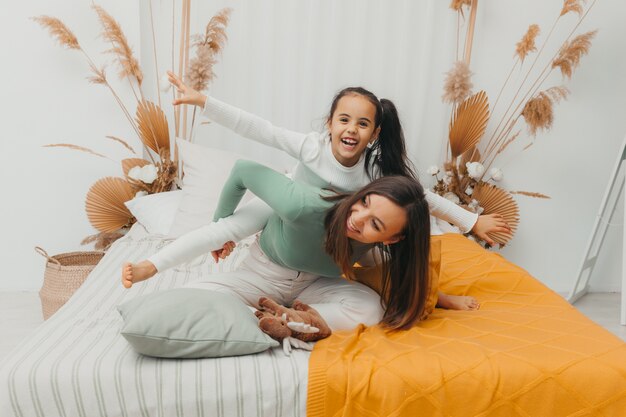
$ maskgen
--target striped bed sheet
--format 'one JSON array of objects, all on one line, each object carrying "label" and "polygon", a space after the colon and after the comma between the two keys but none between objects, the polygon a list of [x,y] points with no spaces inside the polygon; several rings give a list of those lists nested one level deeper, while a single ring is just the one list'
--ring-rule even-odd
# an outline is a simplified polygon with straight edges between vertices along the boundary
[{"label": "striped bed sheet", "polygon": [[305,416],[309,351],[296,350],[286,357],[280,347],[248,356],[195,360],[160,359],[142,356],[134,352],[119,332],[122,321],[116,309],[117,305],[132,298],[155,291],[177,288],[212,273],[231,271],[247,251],[247,245],[240,245],[227,260],[215,265],[208,254],[126,290],[120,284],[120,273],[122,262],[143,260],[168,243],[164,238],[135,231],[135,226],[129,234],[115,243],[68,303],[11,352],[0,364],[0,417],[113,417],[290,416]]}]

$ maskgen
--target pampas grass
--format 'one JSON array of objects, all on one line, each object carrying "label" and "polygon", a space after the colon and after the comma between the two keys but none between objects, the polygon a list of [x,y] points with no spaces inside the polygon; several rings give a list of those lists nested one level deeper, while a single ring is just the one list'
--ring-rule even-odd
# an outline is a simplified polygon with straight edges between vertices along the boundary
[{"label": "pampas grass", "polygon": [[121,144],[132,153],[136,155],[137,154],[133,147],[129,145],[127,141],[124,141],[124,140],[114,136],[106,136],[106,138],[117,142]]},{"label": "pampas grass", "polygon": [[553,107],[554,103],[566,98],[569,92],[566,87],[560,86],[551,88],[541,92],[536,96],[530,99],[526,104],[521,113],[529,128],[529,131],[534,137],[539,129],[548,131],[551,127],[554,119],[553,112]]},{"label": "pampas grass", "polygon": [[471,4],[472,0],[452,0],[452,1],[449,7],[454,10],[458,12],[463,13],[463,9],[462,11],[463,6],[468,6],[468,8]]},{"label": "pampas grass", "polygon": [[523,37],[516,45],[516,54],[520,61],[523,62],[525,58],[529,53],[537,50],[535,43],[535,39],[540,34],[540,28],[537,24],[533,24],[529,26],[527,31]]},{"label": "pampas grass", "polygon": [[473,86],[471,79],[472,74],[467,63],[463,61],[457,61],[452,68],[447,74],[444,85],[444,93],[442,97],[443,101],[448,103],[457,104],[463,101],[471,94],[471,90]]},{"label": "pampas grass", "polygon": [[208,86],[213,80],[215,76],[212,68],[217,61],[211,49],[208,45],[196,46],[196,53],[195,57],[191,59],[189,66],[185,75],[185,83],[198,91],[206,90]]},{"label": "pampas grass", "polygon": [[102,85],[107,85],[108,81],[106,77],[105,67],[98,68],[90,62],[90,67],[93,73],[93,75],[87,78],[90,83]]},{"label": "pampas grass", "polygon": [[71,30],[68,29],[63,22],[56,18],[43,15],[44,16],[33,17],[32,19],[48,30],[51,36],[57,40],[61,45],[69,49],[73,49],[80,50],[81,48],[76,37]]},{"label": "pampas grass", "polygon": [[575,37],[575,38],[568,42],[566,41],[561,48],[558,55],[552,62],[552,68],[559,68],[564,77],[571,78],[574,69],[579,65],[581,57],[587,54],[591,46],[591,40],[596,34],[598,30],[594,30]]},{"label": "pampas grass", "polygon": [[583,8],[581,4],[581,0],[564,0],[564,3],[561,11],[560,16],[562,16],[568,13],[573,12],[578,13],[576,14],[582,15],[583,11]]},{"label": "pampas grass", "polygon": [[[535,43],[536,38],[540,32],[540,27],[535,24],[529,26],[526,32],[522,38],[516,45],[515,55],[517,58],[514,62],[497,96],[493,106],[494,111],[498,104],[503,92],[507,85],[518,63],[523,64],[525,59],[528,54],[537,50]],[[536,59],[533,64],[536,62]]]},{"label": "pampas grass", "polygon": [[522,131],[517,131],[517,132],[508,138],[500,147],[497,152],[497,154],[499,154],[505,150],[511,143],[515,141],[521,132]]},{"label": "pampas grass", "polygon": [[[598,31],[591,31],[575,37],[570,41],[566,40],[553,60],[549,62],[507,119],[503,129],[499,131],[500,123],[493,133],[488,145],[486,155],[492,157],[490,164],[495,160],[497,154],[490,155],[511,131],[519,118],[523,117],[529,127],[530,133],[534,136],[539,129],[549,130],[553,122],[553,104],[565,98],[569,91],[564,87],[553,87],[542,92],[538,92],[539,87],[545,82],[553,69],[559,68],[564,76],[571,78],[574,69],[579,65],[581,57],[587,53],[591,45],[591,40]],[[521,84],[502,120],[504,120],[522,88]],[[585,14],[589,12],[590,7]]]},{"label": "pampas grass", "polygon": [[[213,67],[217,62],[217,55],[220,54],[227,40],[227,36],[225,30],[228,23],[232,9],[226,7],[211,18],[205,29],[204,35],[195,35],[193,38],[193,45],[196,50],[196,55],[192,58],[187,67],[185,75],[185,83],[198,91],[202,91],[206,90],[215,77]],[[196,107],[194,107],[189,138],[192,138],[194,125],[195,125]]]},{"label": "pampas grass", "polygon": [[101,7],[94,4],[92,7],[96,12],[103,28],[102,36],[112,44],[113,48],[105,52],[116,54],[122,69],[119,74],[120,78],[129,77],[134,77],[140,86],[143,80],[143,74],[136,58],[135,58],[126,38],[118,22]]},{"label": "pampas grass", "polygon": [[61,147],[68,148],[70,149],[88,153],[99,157],[111,160],[111,159],[104,155],[94,151],[88,148],[76,145],[60,143],[61,144],[51,144],[43,145],[43,147]]},{"label": "pampas grass", "polygon": [[75,35],[57,18],[46,16],[41,16],[31,18],[43,27],[49,30],[50,34],[61,43],[61,45],[71,49],[79,50],[84,55],[93,74],[92,76],[87,78],[91,83],[103,85],[107,87],[114,97],[134,131],[139,135],[139,131],[126,107],[119,96],[108,82],[104,68],[99,69],[90,57],[80,45]]},{"label": "pampas grass", "polygon": [[[120,162],[125,178],[105,178],[95,183],[87,193],[86,210],[91,224],[102,233],[86,238],[84,243],[95,242],[104,249],[120,236],[119,230],[130,226],[135,220],[123,204],[141,190],[151,194],[171,190],[177,179],[179,162],[171,160],[168,122],[161,107],[144,99],[142,90],[143,74],[139,64],[119,23],[100,6],[93,4],[93,8],[102,27],[102,38],[112,46],[105,53],[112,54],[120,66],[120,78],[126,78],[137,101],[137,107],[134,119],[110,83],[104,66],[97,65],[80,45],[76,36],[57,18],[46,16],[33,17],[35,21],[45,29],[66,49],[80,50],[86,59],[90,70],[89,83],[107,86],[143,144],[144,154],[153,162],[139,158],[128,158]],[[202,35],[198,35],[194,44],[198,49],[198,55],[190,70],[189,60],[190,0],[183,0],[183,21],[181,31],[181,44],[179,72],[185,71],[192,80],[193,87],[199,90],[205,89],[215,76],[212,70],[217,55],[222,51],[227,39],[225,31],[232,9],[224,9],[210,20]],[[144,166],[151,163],[156,167],[156,179],[149,184],[128,177],[129,170],[136,166]],[[45,145],[49,147],[63,147],[112,160],[106,156],[91,149],[76,145],[65,143]],[[134,155],[138,154],[127,141],[115,136],[106,136],[106,138],[119,143]],[[155,32],[152,24],[153,43],[157,72]],[[180,112],[175,108],[178,131]],[[160,160],[154,161],[153,152],[158,154]],[[152,7],[150,3],[150,17],[153,24]],[[186,130],[186,118],[183,123]]]},{"label": "pampas grass", "polygon": [[92,235],[85,238],[81,241],[81,245],[85,245],[90,243],[94,243],[94,249],[101,251],[107,251],[114,242],[125,235],[124,233],[116,232],[102,232],[97,234]]},{"label": "pampas grass", "polygon": [[530,99],[526,104],[522,112],[522,114],[529,128],[530,134],[535,135],[539,129],[548,130],[551,128],[553,121],[553,107],[551,98],[544,92],[540,92],[536,97]]},{"label": "pampas grass", "polygon": [[540,55],[547,43],[557,23],[565,13],[573,12],[582,13],[581,1],[570,1],[566,0],[561,14],[556,19],[549,33],[517,91],[513,97],[499,124],[493,132],[487,145],[488,150],[485,154],[485,158],[491,158],[490,165],[495,159],[500,145],[511,132],[519,118],[522,117],[526,120],[533,135],[543,126],[549,128],[553,121],[553,101],[559,101],[558,93],[555,97],[551,93],[541,95],[539,89],[547,79],[553,69],[559,68],[564,76],[571,78],[574,68],[579,64],[581,56],[587,53],[591,45],[591,40],[597,31],[588,32],[569,41],[573,33],[595,3],[595,0],[580,18],[578,22],[555,56],[551,59],[522,97],[516,104],[518,98]]},{"label": "pampas grass", "polygon": [[514,194],[527,196],[535,198],[548,199],[552,198],[548,196],[547,195],[535,192],[519,191],[509,191],[510,194]]},{"label": "pampas grass", "polygon": [[[567,97],[570,91],[562,85],[545,89],[544,85],[552,71],[558,68],[564,77],[571,78],[573,71],[579,64],[582,56],[588,53],[596,30],[574,37],[576,30],[594,5],[596,0],[584,11],[581,0],[564,0],[562,10],[540,45],[536,44],[542,29],[537,24],[531,24],[515,46],[513,64],[507,75],[490,112],[485,94],[485,108],[475,103],[476,108],[469,112],[468,105],[475,96],[471,96],[471,74],[469,64],[477,0],[451,2],[450,7],[457,12],[457,24],[463,12],[463,6],[470,6],[471,12],[466,31],[463,59],[459,62],[460,28],[457,28],[457,61],[445,79],[443,100],[452,104],[452,114],[449,133],[449,155],[443,166],[445,174],[432,189],[441,196],[452,192],[468,210],[478,211],[481,206],[486,214],[501,213],[514,232],[519,220],[519,213],[512,194],[544,199],[549,197],[540,193],[521,191],[509,193],[487,182],[494,182],[502,179],[501,171],[490,169],[495,160],[515,142],[519,140],[522,131],[517,124],[523,119],[527,125],[529,141],[522,151],[533,145],[535,136],[540,130],[549,130],[554,123],[554,105]],[[570,13],[577,13],[579,18],[559,50],[551,52],[552,58],[543,59],[544,70],[533,71],[552,34],[561,17]],[[489,116],[493,113],[516,69],[520,70],[527,65],[527,61],[532,61],[520,78],[519,86],[515,92],[511,91],[510,103],[503,112],[497,112],[502,117],[494,124],[496,129],[489,129],[489,140],[480,141],[487,128]],[[502,245],[509,241],[513,235],[504,233],[490,236]],[[475,164],[467,168],[466,164],[471,162]]]},{"label": "pampas grass", "polygon": [[205,90],[214,78],[213,66],[217,61],[215,57],[221,52],[227,40],[227,36],[225,30],[229,20],[232,9],[225,8],[212,17],[205,29],[204,35],[195,35],[193,45],[196,49],[196,56],[191,60],[186,73],[186,83],[196,90],[201,91]]},{"label": "pampas grass", "polygon": [[229,22],[230,16],[232,12],[232,8],[224,8],[213,17],[212,17],[205,29],[205,33],[204,38],[201,42],[210,46],[215,54],[221,53],[222,50],[227,40],[227,36],[225,30]]}]

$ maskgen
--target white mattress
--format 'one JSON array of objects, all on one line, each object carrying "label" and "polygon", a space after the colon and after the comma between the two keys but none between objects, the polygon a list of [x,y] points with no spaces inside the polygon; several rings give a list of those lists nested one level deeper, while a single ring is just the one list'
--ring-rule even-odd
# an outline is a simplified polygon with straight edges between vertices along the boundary
[{"label": "white mattress", "polygon": [[117,417],[180,416],[189,417],[212,416],[304,416],[309,352],[298,350],[288,357],[278,348],[254,355],[216,359],[188,360],[157,359],[136,354],[119,334],[122,321],[116,309],[117,304],[143,294],[178,287],[211,273],[231,270],[248,250],[241,246],[225,261],[216,266],[208,255],[125,290],[120,283],[121,264],[126,260],[137,261],[146,258],[168,242],[158,236],[148,236],[134,228],[130,234],[115,243],[71,300],[0,363],[0,417],[35,417]]}]

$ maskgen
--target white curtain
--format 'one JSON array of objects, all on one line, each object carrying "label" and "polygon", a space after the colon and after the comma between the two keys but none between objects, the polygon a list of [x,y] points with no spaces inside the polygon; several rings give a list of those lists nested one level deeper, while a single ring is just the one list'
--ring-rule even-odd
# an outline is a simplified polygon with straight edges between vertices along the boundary
[{"label": "white curtain", "polygon": [[[457,16],[444,0],[192,0],[192,33],[200,33],[213,14],[226,6],[234,9],[227,33],[230,38],[215,70],[218,76],[210,92],[217,98],[266,118],[276,125],[303,132],[321,128],[334,94],[344,86],[361,85],[380,97],[391,99],[399,110],[411,156],[426,187],[433,183],[425,171],[427,166],[443,162],[450,108],[441,101],[444,76],[455,60]],[[505,177],[501,184],[505,189],[533,191],[551,195],[551,201],[518,197],[522,221],[514,241],[501,252],[558,291],[567,291],[575,273],[605,187],[609,171],[624,134],[624,119],[613,115],[626,112],[626,56],[614,51],[623,51],[626,32],[623,20],[626,4],[612,0],[598,1],[579,31],[600,29],[592,48],[570,82],[555,73],[548,86],[565,83],[573,94],[555,109],[555,123],[550,132],[539,134],[535,145],[527,151],[509,155],[499,163]],[[480,1],[477,17],[471,67],[475,91],[484,89],[494,100],[512,64],[516,44],[532,22],[541,25],[540,45],[560,11],[563,1]],[[204,125],[196,131],[195,142],[239,152],[257,160],[290,166],[294,163],[277,152],[233,135],[218,126]],[[172,1],[154,0],[160,73],[170,66]],[[614,279],[601,281],[605,290],[619,289],[621,225],[607,239],[614,251],[605,253],[596,274]],[[141,58],[149,87],[153,60],[147,0],[141,0]],[[575,13],[564,17],[555,31],[551,48],[557,48],[577,21]],[[181,0],[175,0],[176,23],[180,21]],[[513,79],[525,74],[516,70]]]},{"label": "white curtain", "polygon": [[[396,104],[404,127],[410,155],[420,169],[439,160],[447,110],[440,100],[443,76],[453,59],[456,19],[446,2],[431,0],[230,0],[192,1],[191,16],[191,33],[201,33],[211,17],[222,8],[230,6],[233,10],[227,32],[229,39],[215,71],[218,77],[212,85],[210,94],[219,99],[266,118],[276,125],[303,132],[321,129],[335,93],[346,86],[362,86],[382,98],[388,98]],[[261,161],[292,165],[293,161],[277,152],[241,138],[218,126],[202,125],[194,134],[194,142],[239,152]],[[159,73],[171,66],[172,2],[153,2],[158,47]],[[142,66],[146,72],[154,71],[148,4],[144,0],[142,18]],[[180,24],[181,0],[174,5],[175,25]],[[176,38],[174,49],[177,57],[179,45]],[[149,87],[156,84],[146,81]]]}]

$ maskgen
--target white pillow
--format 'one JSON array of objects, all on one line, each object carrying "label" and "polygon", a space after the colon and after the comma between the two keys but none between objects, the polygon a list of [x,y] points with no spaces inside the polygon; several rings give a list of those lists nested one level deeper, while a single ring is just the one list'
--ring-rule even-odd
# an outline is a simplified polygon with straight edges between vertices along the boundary
[{"label": "white pillow", "polygon": [[[183,165],[183,196],[168,236],[175,238],[204,225],[211,223],[219,198],[222,188],[230,173],[235,162],[240,159],[251,159],[235,153],[211,148],[194,144],[182,139],[177,138],[179,157]],[[246,193],[248,198],[250,193]]]},{"label": "white pillow", "polygon": [[151,234],[167,235],[169,232],[174,221],[175,216],[183,196],[182,190],[172,191],[159,193],[138,197],[124,203],[140,224]]}]

